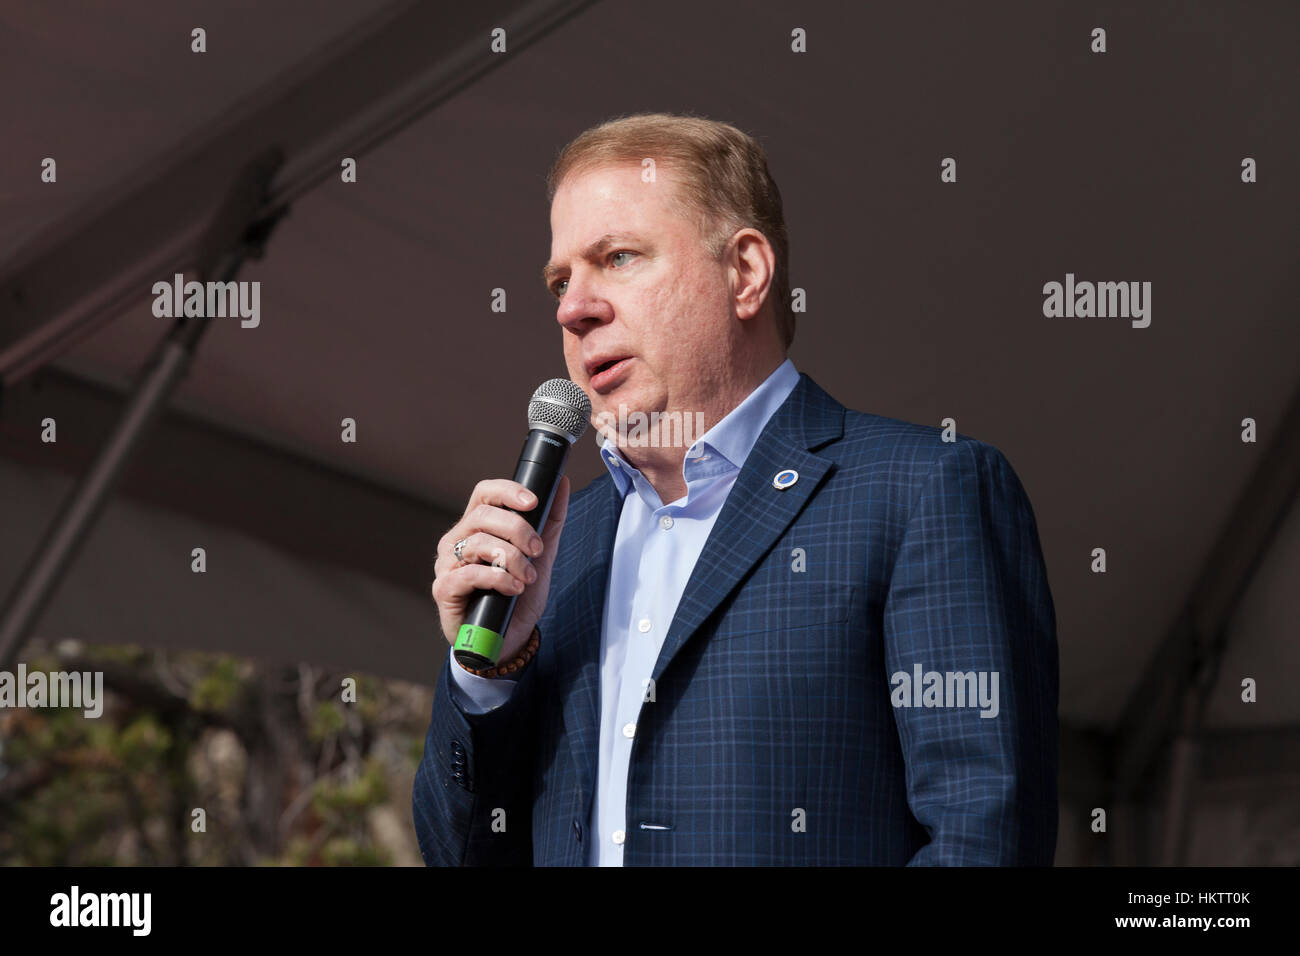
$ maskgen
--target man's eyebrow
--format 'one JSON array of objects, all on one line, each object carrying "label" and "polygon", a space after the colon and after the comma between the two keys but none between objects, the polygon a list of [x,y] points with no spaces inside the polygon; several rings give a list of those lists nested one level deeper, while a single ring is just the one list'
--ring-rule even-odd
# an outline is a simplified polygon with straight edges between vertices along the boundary
[{"label": "man's eyebrow", "polygon": [[[639,236],[629,233],[606,233],[589,245],[582,253],[582,259],[592,259],[597,257],[614,244],[627,241],[637,242],[641,241]],[[548,262],[542,269],[542,279],[548,290],[555,277],[564,271],[563,267]]]}]

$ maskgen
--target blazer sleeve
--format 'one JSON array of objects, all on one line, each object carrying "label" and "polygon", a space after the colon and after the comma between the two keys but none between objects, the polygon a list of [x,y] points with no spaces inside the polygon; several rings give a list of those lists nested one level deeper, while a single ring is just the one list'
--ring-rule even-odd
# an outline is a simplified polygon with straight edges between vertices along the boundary
[{"label": "blazer sleeve", "polygon": [[[905,761],[908,800],[912,813],[931,837],[907,865],[1052,865],[1057,834],[1058,660],[1054,610],[1031,504],[1013,469],[997,448],[964,438],[935,460],[910,514],[893,569],[884,613],[886,660],[895,720]],[[945,706],[915,706],[918,697],[901,693],[900,672],[913,679],[918,664],[922,673],[983,674],[994,706],[952,706],[955,694],[943,699]]]},{"label": "blazer sleeve", "polygon": [[418,845],[426,866],[532,865],[531,815],[533,770],[540,722],[534,718],[538,691],[537,660],[525,671],[507,702],[484,714],[467,714],[454,702],[449,668],[453,666],[450,653],[440,672],[422,758],[413,779],[412,810]]}]

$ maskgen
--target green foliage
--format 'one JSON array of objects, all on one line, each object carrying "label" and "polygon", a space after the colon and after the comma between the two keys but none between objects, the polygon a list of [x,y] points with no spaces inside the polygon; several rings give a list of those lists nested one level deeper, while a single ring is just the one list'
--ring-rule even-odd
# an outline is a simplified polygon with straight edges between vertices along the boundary
[{"label": "green foliage", "polygon": [[[390,830],[371,825],[377,811],[409,820],[410,779],[423,750],[428,708],[379,678],[356,674],[357,702],[344,704],[339,698],[339,680],[316,672],[318,692],[295,724],[301,690],[293,668],[270,668],[231,656],[193,653],[160,655],[134,646],[76,649],[83,662],[103,662],[108,699],[102,717],[88,720],[79,709],[17,709],[0,712],[0,782],[24,771],[26,783],[7,800],[0,789],[0,865],[149,865],[153,864],[371,866],[394,863]],[[248,778],[250,774],[277,774],[280,805],[261,808],[271,820],[258,829],[250,825],[249,793],[269,791]],[[65,666],[58,654],[42,652],[26,659],[28,670],[56,671]],[[267,727],[263,699],[267,686],[280,695],[276,728]],[[207,832],[191,831],[189,808],[203,807],[207,814]],[[251,845],[254,833],[282,833],[280,847]],[[419,860],[411,833],[408,847],[396,847],[406,861]],[[143,686],[151,689],[138,701],[129,695]],[[281,756],[283,746],[291,746],[292,760]],[[111,674],[130,676],[115,686]]]},{"label": "green foliage", "polygon": [[345,721],[343,707],[347,706],[335,700],[317,701],[309,731],[309,737],[315,743],[319,743],[329,736],[340,733],[344,729]]},{"label": "green foliage", "polygon": [[360,676],[357,682],[357,700],[355,704],[351,705],[357,708],[363,720],[368,724],[372,724],[380,719],[382,710],[381,701],[387,696],[384,691],[383,682],[375,678],[367,676]]},{"label": "green foliage", "polygon": [[146,713],[133,720],[109,743],[110,751],[127,770],[158,771],[163,758],[173,741],[172,734],[152,715]]},{"label": "green foliage", "polygon": [[152,653],[136,645],[95,645],[87,649],[87,656],[93,659],[107,663],[111,662],[129,665],[147,664],[152,658]]},{"label": "green foliage", "polygon": [[322,852],[323,863],[330,866],[379,866],[390,865],[391,855],[381,848],[346,837],[336,837],[326,842]]},{"label": "green foliage", "polygon": [[164,758],[173,741],[171,734],[151,715],[142,715],[121,729],[106,721],[86,720],[79,711],[54,709],[25,712],[20,731],[6,740],[5,761],[11,768],[46,765],[53,768],[48,781],[32,798],[14,805],[14,824],[0,834],[0,849],[6,862],[21,865],[113,865],[113,842],[102,838],[117,820],[159,811],[157,778],[165,773]]},{"label": "green foliage", "polygon": [[195,711],[220,713],[227,711],[245,688],[241,678],[239,661],[233,657],[221,656],[214,660],[211,667],[194,685],[190,694],[190,705]]},{"label": "green foliage", "polygon": [[356,779],[339,783],[329,780],[316,781],[313,797],[313,807],[324,820],[335,825],[347,822],[357,822],[368,808],[381,804],[387,799],[388,790],[383,767],[377,760],[370,759],[362,772]]}]

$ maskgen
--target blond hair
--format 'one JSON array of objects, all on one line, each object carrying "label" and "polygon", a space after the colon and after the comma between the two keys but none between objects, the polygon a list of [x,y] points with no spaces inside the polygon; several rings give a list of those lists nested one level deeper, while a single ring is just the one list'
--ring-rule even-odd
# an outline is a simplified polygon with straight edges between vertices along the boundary
[{"label": "blond hair", "polygon": [[641,162],[647,158],[674,171],[681,178],[683,214],[697,220],[704,244],[715,259],[721,256],[728,240],[739,228],[754,228],[765,236],[774,251],[775,271],[770,289],[778,330],[787,350],[795,333],[795,318],[791,310],[788,271],[788,241],[780,193],[767,167],[766,153],[756,140],[730,124],[686,115],[650,113],[615,118],[582,133],[561,150],[547,177],[548,203],[568,175],[616,163]]}]

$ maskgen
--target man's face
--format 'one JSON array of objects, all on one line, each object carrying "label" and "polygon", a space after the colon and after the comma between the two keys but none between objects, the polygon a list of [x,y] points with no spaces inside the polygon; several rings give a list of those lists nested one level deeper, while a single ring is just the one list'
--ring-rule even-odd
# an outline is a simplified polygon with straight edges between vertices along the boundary
[{"label": "man's face", "polygon": [[[573,173],[560,184],[551,207],[552,246],[547,271],[550,290],[560,294],[557,311],[569,376],[592,398],[594,414],[639,411],[710,411],[716,394],[725,390],[737,372],[729,363],[738,337],[726,268],[709,255],[695,221],[681,217],[671,201],[678,186],[670,171],[659,166],[655,182],[643,182],[639,164],[629,163]],[[592,365],[609,359],[625,360],[604,375]]]}]

